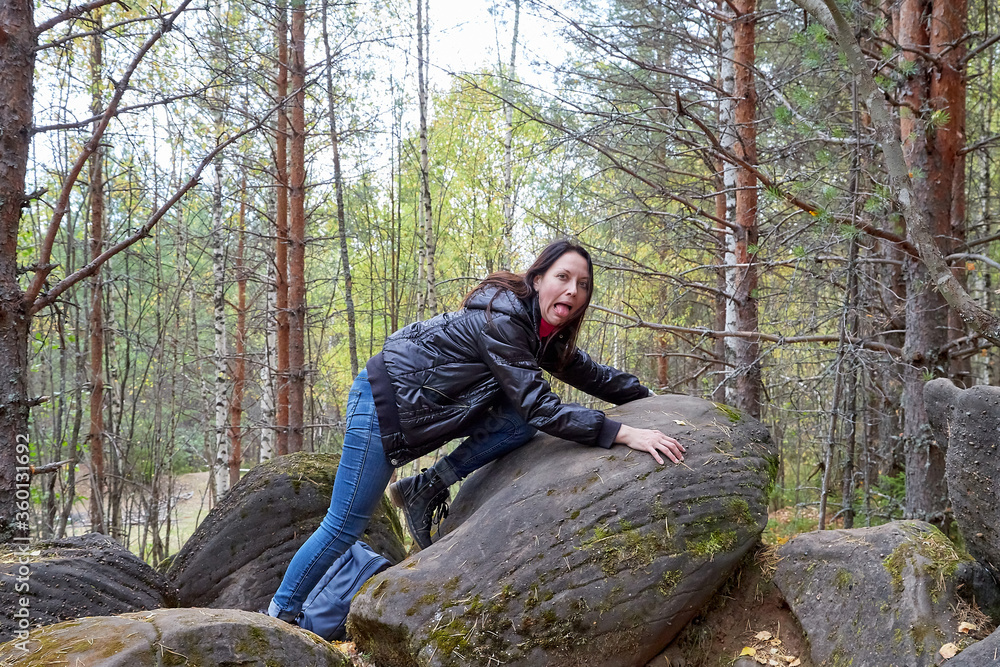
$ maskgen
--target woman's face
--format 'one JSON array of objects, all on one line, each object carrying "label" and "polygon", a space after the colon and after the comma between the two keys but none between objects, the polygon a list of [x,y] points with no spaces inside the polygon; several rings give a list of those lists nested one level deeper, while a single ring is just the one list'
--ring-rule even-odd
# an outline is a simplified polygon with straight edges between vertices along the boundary
[{"label": "woman's face", "polygon": [[541,276],[534,278],[534,287],[538,294],[541,313],[544,320],[552,326],[560,327],[575,317],[585,306],[591,287],[591,280],[586,259],[576,252],[568,251],[558,258],[554,264]]}]

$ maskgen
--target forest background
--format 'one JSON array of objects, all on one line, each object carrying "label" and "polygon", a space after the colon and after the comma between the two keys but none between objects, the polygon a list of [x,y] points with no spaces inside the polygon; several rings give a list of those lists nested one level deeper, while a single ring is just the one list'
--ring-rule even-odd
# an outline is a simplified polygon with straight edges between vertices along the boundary
[{"label": "forest background", "polygon": [[[870,525],[905,516],[928,519],[951,531],[942,450],[929,434],[921,386],[937,376],[965,386],[1000,383],[995,347],[1000,239],[997,209],[999,7],[989,0],[796,0],[606,0],[552,4],[523,0],[481,3],[493,32],[480,61],[457,69],[446,57],[457,32],[438,36],[435,0],[318,1],[182,0],[177,4],[96,0],[74,7],[49,1],[0,0],[0,70],[7,99],[0,106],[0,323],[1,537],[53,537],[91,529],[111,534],[154,563],[178,548],[177,476],[208,469],[207,504],[226,493],[241,471],[281,453],[339,451],[348,388],[358,370],[391,332],[415,320],[454,309],[476,282],[495,269],[523,269],[546,241],[565,236],[585,245],[596,259],[596,292],[580,345],[600,361],[634,372],[658,391],[705,396],[762,419],[780,446],[782,463],[772,509],[818,507],[818,525]],[[562,385],[564,399],[606,407]],[[30,493],[30,513],[15,512],[22,493]]]}]

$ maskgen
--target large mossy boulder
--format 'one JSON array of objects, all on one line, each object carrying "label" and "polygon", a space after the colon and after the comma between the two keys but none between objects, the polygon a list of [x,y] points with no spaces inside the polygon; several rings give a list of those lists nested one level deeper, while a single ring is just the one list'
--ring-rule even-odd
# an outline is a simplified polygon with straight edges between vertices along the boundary
[{"label": "large mossy boulder", "polygon": [[962,390],[946,379],[938,379],[925,384],[924,395],[929,419],[936,439],[941,446],[946,446],[946,475],[951,506],[969,553],[1000,578],[1000,522],[996,521],[997,508],[1000,504],[1000,451],[1000,387],[978,386]]},{"label": "large mossy boulder", "polygon": [[[266,609],[293,555],[319,525],[328,509],[339,456],[321,454],[297,453],[271,460],[254,468],[235,485],[212,510],[173,560],[166,575],[178,586],[180,606],[240,609],[254,611]],[[405,556],[399,519],[384,498],[363,539],[394,564]]]},{"label": "large mossy boulder", "polygon": [[97,534],[87,535],[25,545],[10,544],[0,547],[0,606],[4,610],[0,620],[0,641],[15,639],[17,631],[85,616],[102,616],[176,605],[176,592],[167,579],[110,537]]},{"label": "large mossy boulder", "polygon": [[360,650],[370,653],[379,666],[468,664],[610,666],[644,665],[662,649],[708,601],[758,539],[766,523],[766,503],[778,460],[765,427],[727,407],[686,396],[660,396],[634,402],[609,412],[614,418],[636,427],[659,428],[687,446],[685,463],[660,466],[649,456],[618,445],[607,451],[543,436],[475,473],[459,490],[437,543],[369,581],[353,602],[348,627]]},{"label": "large mossy boulder", "polygon": [[12,667],[50,667],[56,665],[88,667],[268,667],[283,665],[302,667],[350,667],[350,660],[332,645],[311,633],[265,615],[237,610],[189,609],[161,609],[161,610],[106,617],[92,617],[50,625],[32,632],[28,641],[0,644],[0,664]]},{"label": "large mossy boulder", "polygon": [[955,610],[960,604],[957,592],[962,564],[972,562],[971,557],[957,550],[948,538],[929,523],[904,520],[873,528],[816,531],[799,535],[778,549],[780,559],[774,578],[809,640],[812,661],[819,664],[859,667],[918,667],[941,664],[940,648],[946,643],[960,641]]}]

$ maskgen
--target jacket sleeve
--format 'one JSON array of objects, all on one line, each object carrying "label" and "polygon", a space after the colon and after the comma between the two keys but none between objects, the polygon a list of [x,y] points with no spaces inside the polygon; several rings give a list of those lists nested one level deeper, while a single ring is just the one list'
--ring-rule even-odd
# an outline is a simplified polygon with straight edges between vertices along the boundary
[{"label": "jacket sleeve", "polygon": [[606,418],[602,412],[577,405],[563,403],[552,391],[531,349],[533,333],[510,317],[495,315],[485,328],[479,342],[482,357],[506,395],[522,416],[530,425],[548,434],[585,444],[610,448],[621,426],[619,422]]},{"label": "jacket sleeve", "polygon": [[637,377],[610,366],[598,364],[583,350],[576,348],[574,354],[562,369],[543,362],[542,367],[560,380],[590,395],[605,401],[619,405],[650,396],[651,392],[648,388],[641,384]]}]

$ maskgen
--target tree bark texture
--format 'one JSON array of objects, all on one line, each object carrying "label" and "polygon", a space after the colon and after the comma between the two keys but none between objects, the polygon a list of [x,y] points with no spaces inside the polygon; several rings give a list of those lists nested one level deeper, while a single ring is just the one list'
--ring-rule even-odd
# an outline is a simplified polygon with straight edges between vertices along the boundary
[{"label": "tree bark texture", "polygon": [[[103,378],[104,320],[102,311],[103,291],[103,271],[97,270],[91,278],[90,343],[90,420],[87,440],[90,454],[90,519],[92,532],[105,533],[103,504],[105,480],[103,446],[104,431],[103,412],[104,382]],[[103,145],[98,145],[91,156],[89,167],[89,187],[91,226],[90,239],[90,255],[92,260],[97,259],[103,251],[104,190]],[[102,35],[96,33],[91,40],[92,48],[91,59],[92,113],[98,117],[103,109],[101,90],[103,75],[103,62]],[[99,9],[94,14],[95,26],[99,32],[101,25],[101,14]]]},{"label": "tree bark texture", "polygon": [[232,363],[232,391],[229,408],[229,434],[230,448],[228,466],[230,488],[239,481],[242,456],[242,406],[244,394],[245,376],[246,302],[246,290],[247,276],[244,264],[244,248],[246,205],[246,182],[244,177],[239,215],[239,227],[235,268],[237,284],[237,319],[234,339],[235,353]]},{"label": "tree bark texture", "polygon": [[230,456],[226,430],[228,399],[227,392],[229,385],[227,367],[228,356],[225,315],[225,234],[223,217],[222,189],[223,171],[218,159],[215,164],[215,177],[212,202],[213,224],[212,240],[214,285],[213,296],[214,349],[213,356],[215,374],[214,387],[214,462],[212,471],[216,501],[221,499],[229,489],[229,475],[227,469]]},{"label": "tree bark texture", "polygon": [[[276,402],[275,371],[276,366],[277,322],[275,315],[277,290],[276,285],[276,272],[273,252],[268,252],[266,248],[267,266],[265,321],[265,338],[264,361],[261,365],[259,373],[261,389],[260,406],[260,431],[259,462],[267,461],[274,457],[276,448],[275,407]],[[269,217],[273,219],[275,197],[268,200]]]},{"label": "tree bark texture", "polygon": [[29,322],[28,307],[17,279],[17,238],[22,207],[26,204],[24,196],[25,178],[30,142],[33,106],[33,80],[36,42],[33,20],[33,3],[29,0],[6,0],[0,4],[0,33],[5,37],[0,53],[0,86],[4,99],[0,106],[0,384],[4,389],[0,397],[0,544],[27,533],[27,526],[16,522],[18,490],[27,489],[27,471],[17,470],[28,464],[27,346]]},{"label": "tree bark texture", "polygon": [[[733,224],[726,244],[727,288],[730,301],[727,307],[727,331],[756,332],[758,328],[756,247],[758,242],[756,175],[750,171],[727,164],[723,171],[727,195],[727,220]],[[731,42],[727,34],[723,41],[723,50],[731,43],[730,54],[724,53],[723,84],[728,95],[721,120],[724,146],[740,159],[751,165],[757,162],[756,135],[756,117],[757,97],[754,80],[756,0],[738,0],[732,4],[735,13],[731,27],[724,27],[725,34],[731,30]],[[762,383],[758,341],[751,338],[729,337],[727,341],[736,380],[730,383],[729,400],[734,406],[756,418],[760,416],[761,387]]]},{"label": "tree bark texture", "polygon": [[[965,0],[903,0],[899,13],[898,40],[913,72],[903,90],[900,125],[904,156],[909,172],[914,175],[914,203],[924,213],[935,244],[946,257],[964,240],[964,160],[959,154],[965,135],[965,79],[960,59],[965,50],[953,47],[965,34],[966,12]],[[947,488],[944,476],[945,443],[937,444],[929,432],[922,387],[929,378],[950,374],[950,363],[942,351],[948,340],[965,334],[964,330],[949,332],[949,323],[961,322],[952,314],[947,302],[931,281],[928,269],[920,261],[908,256],[904,265],[907,281],[905,362],[903,399],[907,489],[907,517],[940,521],[947,504]]]},{"label": "tree bark texture", "polygon": [[[275,151],[276,197],[275,230],[275,311],[276,320],[275,371],[277,384],[275,417],[276,455],[288,454],[289,387],[288,382],[288,344],[289,332],[288,309],[288,170],[287,150],[288,120],[286,105],[282,104],[277,111]],[[276,26],[278,54],[278,69],[276,83],[276,95],[279,102],[288,97],[288,39],[287,6],[284,0],[279,0]]]},{"label": "tree bark texture", "polygon": [[306,295],[304,270],[305,260],[305,67],[305,11],[304,0],[294,0],[292,7],[291,33],[292,59],[290,68],[292,96],[290,165],[289,174],[288,337],[288,453],[302,451],[304,442],[305,358],[305,335]]}]

